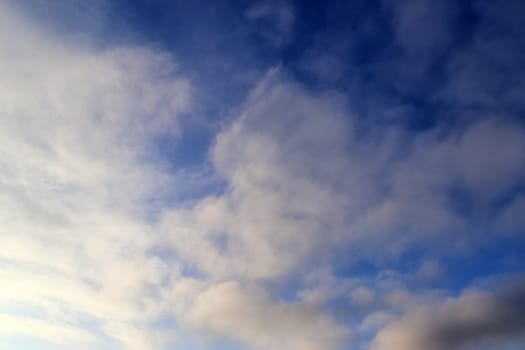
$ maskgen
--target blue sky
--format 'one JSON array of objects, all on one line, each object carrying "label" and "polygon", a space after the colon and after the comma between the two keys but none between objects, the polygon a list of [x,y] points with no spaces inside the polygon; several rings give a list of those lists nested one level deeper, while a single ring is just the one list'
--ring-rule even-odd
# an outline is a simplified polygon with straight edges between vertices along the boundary
[{"label": "blue sky", "polygon": [[237,350],[450,350],[521,349],[525,339],[525,100],[525,35],[523,2],[402,0],[346,1],[237,0],[233,1],[104,0],[84,1],[2,0],[0,10],[0,349]]}]

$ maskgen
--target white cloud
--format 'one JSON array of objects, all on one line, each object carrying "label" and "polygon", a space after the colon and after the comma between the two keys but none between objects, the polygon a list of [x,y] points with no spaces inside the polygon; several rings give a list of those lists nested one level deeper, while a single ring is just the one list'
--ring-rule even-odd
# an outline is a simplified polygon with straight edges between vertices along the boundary
[{"label": "white cloud", "polygon": [[[501,194],[521,182],[525,163],[520,152],[524,130],[517,125],[492,122],[476,122],[458,131],[435,130],[409,135],[396,128],[373,130],[366,136],[356,135],[356,121],[337,94],[317,95],[287,80],[277,70],[270,73],[251,94],[235,119],[219,133],[211,153],[213,164],[229,186],[223,194],[206,197],[191,208],[165,211],[161,229],[167,238],[163,244],[170,245],[184,263],[200,272],[213,284],[228,280],[259,285],[268,281],[283,280],[297,275],[307,266],[326,267],[336,262],[333,252],[345,248],[350,260],[363,257],[374,260],[381,267],[415,246],[433,250],[418,272],[420,278],[438,278],[441,269],[430,259],[471,248],[478,235],[472,230],[478,217],[475,213],[490,209]],[[356,282],[326,279],[308,282],[306,277],[300,280],[310,287],[296,291],[301,300],[327,303],[346,294],[362,312],[383,307],[386,312],[404,312],[441,293],[431,291],[417,295],[401,285],[391,285],[388,293],[375,283],[360,287]],[[476,203],[471,217],[455,210],[451,193],[458,188]],[[232,325],[209,325],[215,333],[230,334]],[[255,347],[264,338],[253,334],[248,336]]]},{"label": "white cloud", "polygon": [[422,349],[437,350],[447,349],[454,350],[480,348],[489,341],[495,342],[492,346],[502,347],[511,344],[525,332],[525,322],[523,304],[525,295],[522,281],[516,283],[506,291],[499,293],[490,293],[478,291],[468,291],[459,298],[451,298],[437,304],[427,304],[419,307],[400,320],[393,321],[380,331],[371,345],[372,350],[418,350]]},{"label": "white cloud", "polygon": [[[166,242],[187,265],[194,267],[212,281],[212,286],[227,280],[234,281],[227,290],[236,295],[245,281],[260,286],[262,282],[289,278],[313,261],[320,267],[329,266],[335,248],[346,247],[356,258],[364,256],[383,262],[415,245],[424,245],[431,241],[436,254],[453,250],[448,237],[458,235],[456,242],[470,244],[469,221],[456,212],[450,204],[449,192],[456,186],[462,186],[469,195],[489,202],[509,186],[520,181],[523,162],[518,152],[522,130],[505,124],[476,123],[457,133],[431,131],[410,137],[397,130],[379,130],[367,138],[357,137],[351,116],[337,95],[316,95],[288,81],[275,70],[252,93],[234,121],[219,134],[211,153],[213,164],[230,186],[223,194],[207,197],[188,209],[166,211],[162,224]],[[328,277],[309,281],[305,276],[306,288],[296,294],[305,302],[325,303],[346,294],[362,312],[384,308],[386,312],[401,313],[438,296],[440,292],[412,293],[403,286],[384,281],[361,285],[355,281],[346,282]],[[190,323],[216,334],[234,338],[264,348],[272,334],[279,334],[277,330],[258,323],[240,322],[250,329],[236,334],[238,319],[250,318],[239,311],[228,311],[232,316],[220,318],[227,310],[241,308],[229,300],[225,309],[193,306]],[[429,259],[419,270],[419,277],[436,278],[441,268]],[[205,292],[196,299],[207,300],[207,304],[222,305],[222,301],[211,302],[215,293]],[[482,155],[469,156],[481,143],[488,149]],[[371,319],[363,329],[371,329],[381,321]],[[504,159],[497,156],[499,150],[509,153]],[[504,185],[494,184],[495,178],[501,179]]]},{"label": "white cloud", "polygon": [[196,300],[187,317],[189,322],[195,327],[203,329],[214,335],[224,336],[240,341],[252,349],[280,349],[284,348],[292,350],[338,349],[349,340],[350,331],[339,325],[322,312],[317,305],[302,303],[287,304],[274,301],[262,290],[254,286],[242,287],[237,282],[226,282],[212,287],[201,294]]},{"label": "white cloud", "polygon": [[[525,166],[522,152],[524,129],[511,123],[478,122],[457,131],[436,130],[410,135],[394,128],[374,130],[365,136],[357,136],[352,115],[337,94],[316,95],[288,81],[275,70],[251,94],[235,121],[220,133],[212,150],[212,162],[228,183],[228,190],[223,194],[206,198],[188,210],[167,212],[164,218],[163,228],[171,244],[184,260],[213,278],[239,278],[260,279],[286,276],[307,261],[315,260],[330,264],[330,255],[334,248],[344,246],[361,256],[371,256],[380,260],[395,257],[411,247],[424,245],[431,241],[434,248],[450,252],[468,248],[473,236],[471,225],[507,191],[522,182]],[[475,204],[468,216],[456,210],[452,192],[458,189]],[[445,237],[453,237],[454,246]],[[384,239],[389,239],[388,247],[384,247]]]},{"label": "white cloud", "polygon": [[[165,208],[159,226],[145,220],[149,198],[162,198],[169,187],[177,184],[173,176],[159,171],[150,160],[150,142],[159,132],[178,133],[179,116],[190,107],[191,86],[179,76],[170,54],[136,47],[98,49],[63,43],[5,7],[0,13],[0,192],[0,297],[43,313],[37,320],[11,311],[0,321],[0,334],[25,334],[50,340],[50,335],[83,342],[98,335],[111,337],[129,349],[157,349],[171,334],[150,331],[154,321],[166,315],[197,331],[238,341],[253,349],[339,349],[350,339],[351,327],[339,323],[323,306],[344,294],[363,313],[370,307],[372,314],[359,324],[363,331],[373,330],[391,318],[390,310],[403,312],[421,304],[428,294],[418,295],[393,282],[378,279],[376,284],[313,273],[298,276],[310,267],[329,272],[335,252],[348,251],[348,259],[371,258],[380,265],[414,245],[433,244],[434,255],[453,248],[445,238],[455,233],[458,242],[471,243],[470,222],[450,205],[449,191],[458,185],[485,211],[508,189],[523,182],[525,168],[523,128],[510,123],[482,122],[469,124],[460,132],[437,130],[410,135],[395,127],[374,129],[360,136],[359,123],[337,93],[318,94],[291,82],[278,71],[270,72],[250,95],[230,125],[220,131],[210,152],[211,164],[229,186],[222,194],[211,195],[183,208]],[[274,296],[267,284],[292,277],[299,281],[294,301],[285,302]],[[514,223],[522,203],[517,200],[501,214],[504,224]],[[439,267],[428,260],[418,272],[423,278],[439,275]],[[379,345],[392,334],[388,325],[375,343]],[[256,18],[275,15],[262,8],[250,14]],[[85,317],[94,322],[93,330],[82,329]],[[153,254],[159,247],[168,252],[164,258]]]},{"label": "white cloud", "polygon": [[[147,326],[160,314],[161,300],[156,300],[164,274],[177,276],[177,268],[168,269],[155,257],[149,255],[149,250],[154,244],[151,227],[144,219],[143,201],[162,190],[171,180],[147,162],[148,142],[158,131],[172,129],[175,136],[179,116],[189,107],[189,83],[178,76],[171,55],[136,47],[97,49],[63,42],[4,4],[0,8],[0,71],[3,77],[0,83],[0,204],[0,271],[2,286],[0,293],[3,299],[44,313],[39,319],[26,318],[7,308],[0,324],[0,335],[22,334],[47,340],[61,339],[60,348],[70,348],[77,344],[106,336],[122,343],[127,349],[150,349],[159,346]],[[83,322],[87,318],[94,322],[94,329],[84,329]]]},{"label": "white cloud", "polygon": [[374,295],[373,291],[366,287],[362,286],[360,286],[351,292],[351,296],[353,303],[357,305],[357,306],[364,307],[370,306],[374,301],[375,296]]},{"label": "white cloud", "polygon": [[360,330],[365,332],[370,331],[376,332],[379,328],[380,329],[393,320],[394,317],[390,314],[386,312],[382,311],[378,311],[370,314],[364,318],[360,326]]},{"label": "white cloud", "polygon": [[93,337],[89,332],[64,324],[54,324],[50,321],[33,318],[7,315],[0,315],[0,329],[4,332],[8,332],[11,334],[34,336],[48,340],[56,344],[66,345],[68,341],[87,343],[93,342]]},{"label": "white cloud", "polygon": [[441,265],[437,261],[433,260],[425,260],[418,268],[416,274],[418,278],[424,281],[430,281],[435,280],[443,276],[443,271]]},{"label": "white cloud", "polygon": [[[346,135],[347,126],[336,98],[316,98],[307,94],[298,87],[278,82],[270,76],[268,83],[262,83],[252,95],[238,120],[218,136],[213,152],[213,162],[218,171],[227,179],[230,188],[223,196],[206,198],[188,212],[173,212],[166,215],[164,224],[180,254],[211,276],[242,276],[250,278],[262,278],[279,276],[295,268],[302,257],[311,253],[321,236],[328,242],[337,237],[332,234],[340,227],[345,215],[343,211],[346,199],[338,189],[338,182],[351,181],[355,177],[339,178],[340,171],[345,168],[344,152],[347,144]],[[226,247],[219,247],[214,243],[222,236]],[[360,195],[361,190],[355,187],[356,196]],[[321,156],[325,165],[319,167]]]}]

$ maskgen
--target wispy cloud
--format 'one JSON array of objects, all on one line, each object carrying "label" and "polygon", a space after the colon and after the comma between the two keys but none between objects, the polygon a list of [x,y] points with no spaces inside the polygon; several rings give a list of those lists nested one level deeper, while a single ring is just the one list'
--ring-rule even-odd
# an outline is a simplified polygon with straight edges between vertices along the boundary
[{"label": "wispy cloud", "polygon": [[[39,313],[39,317],[31,318],[9,313],[3,317],[0,330],[3,336],[24,331],[25,335],[59,341],[64,348],[69,348],[68,340],[83,341],[101,334],[114,338],[131,348],[155,348],[153,338],[148,339],[147,324],[160,313],[154,294],[158,286],[157,276],[162,273],[162,263],[147,251],[152,245],[151,229],[144,219],[142,207],[148,196],[162,189],[169,176],[154,169],[144,158],[150,137],[164,128],[176,129],[179,115],[189,107],[189,83],[176,75],[172,59],[168,54],[131,47],[100,50],[86,47],[69,46],[35,28],[22,16],[5,6],[1,10],[7,21],[2,21],[0,70],[4,73],[0,84],[1,120],[0,200],[2,204],[0,246],[2,284],[1,297]],[[84,330],[83,321],[91,319],[92,329]]]},{"label": "wispy cloud", "polygon": [[246,12],[246,16],[249,20],[256,21],[265,22],[269,25],[262,26],[262,34],[275,45],[280,46],[289,42],[293,33],[293,27],[295,14],[292,3],[287,1],[272,1],[265,0],[261,1],[258,1],[248,8]]}]

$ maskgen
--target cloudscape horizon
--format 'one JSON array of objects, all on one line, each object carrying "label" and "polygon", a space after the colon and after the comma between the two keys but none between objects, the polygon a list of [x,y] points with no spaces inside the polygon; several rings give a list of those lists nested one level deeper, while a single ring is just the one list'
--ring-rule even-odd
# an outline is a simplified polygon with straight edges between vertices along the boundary
[{"label": "cloudscape horizon", "polygon": [[207,350],[521,350],[525,348],[525,70],[525,3],[521,1],[341,0],[316,1],[270,0],[185,1],[181,0],[0,0],[0,350],[168,350],[172,349]]}]

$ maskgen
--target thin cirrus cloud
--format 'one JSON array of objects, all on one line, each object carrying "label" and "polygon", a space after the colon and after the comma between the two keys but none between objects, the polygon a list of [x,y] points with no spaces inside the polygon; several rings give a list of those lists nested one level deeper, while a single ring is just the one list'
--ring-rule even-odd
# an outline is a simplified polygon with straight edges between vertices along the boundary
[{"label": "thin cirrus cloud", "polygon": [[[481,88],[465,90],[476,78],[465,61],[482,67],[489,59],[486,47],[505,47],[494,38],[485,42],[482,31],[472,34],[472,44],[455,48],[460,52],[441,66],[446,77],[433,85],[432,103],[459,103],[422,129],[385,116],[385,109],[433,114],[386,95],[362,102],[347,96],[356,90],[319,81],[319,86],[295,72],[293,64],[315,76],[320,64],[336,60],[329,83],[344,75],[342,60],[320,50],[319,44],[331,41],[320,31],[311,45],[297,61],[286,51],[300,35],[303,8],[295,3],[266,1],[238,8],[232,5],[224,13],[244,29],[259,25],[260,39],[274,43],[268,50],[283,50],[283,64],[268,63],[245,94],[228,100],[244,102],[221,107],[229,112],[205,117],[198,98],[210,93],[202,80],[192,82],[190,62],[179,63],[176,47],[127,39],[99,45],[101,40],[75,42],[10,3],[0,5],[0,288],[0,343],[14,349],[29,341],[51,349],[118,349],[225,348],[267,350],[286,348],[291,350],[342,349],[483,349],[494,345],[514,349],[524,335],[522,279],[516,277],[501,283],[501,275],[519,275],[522,261],[509,246],[521,242],[525,159],[525,127],[515,113],[520,84],[511,84],[501,91],[502,105],[496,108],[497,99],[484,99],[496,79],[490,73]],[[457,42],[451,23],[458,19],[463,6],[387,1],[379,6],[392,40],[383,51],[397,54],[369,65],[371,79],[399,79],[381,86],[396,86],[392,94],[409,94]],[[208,157],[192,168],[176,163],[177,151],[164,149],[162,139],[191,148],[200,141],[184,137],[190,123],[215,118],[217,122],[204,126],[210,135]],[[188,202],[177,197],[178,190],[197,191],[211,181],[223,184],[219,190],[196,194]],[[484,274],[461,270],[460,260],[495,269]],[[111,5],[89,13],[89,23],[107,20]],[[477,6],[480,24],[493,21],[486,4]],[[353,35],[372,30],[359,22]],[[423,19],[429,20],[418,34],[412,28]],[[324,14],[336,18],[332,9],[345,7],[331,4]],[[431,43],[425,39],[433,32],[438,38]],[[495,265],[480,261],[489,254]],[[411,73],[403,80],[398,75],[407,70]],[[504,54],[493,58],[502,65]],[[365,113],[374,113],[372,124]],[[207,52],[214,52],[211,38]]]}]

